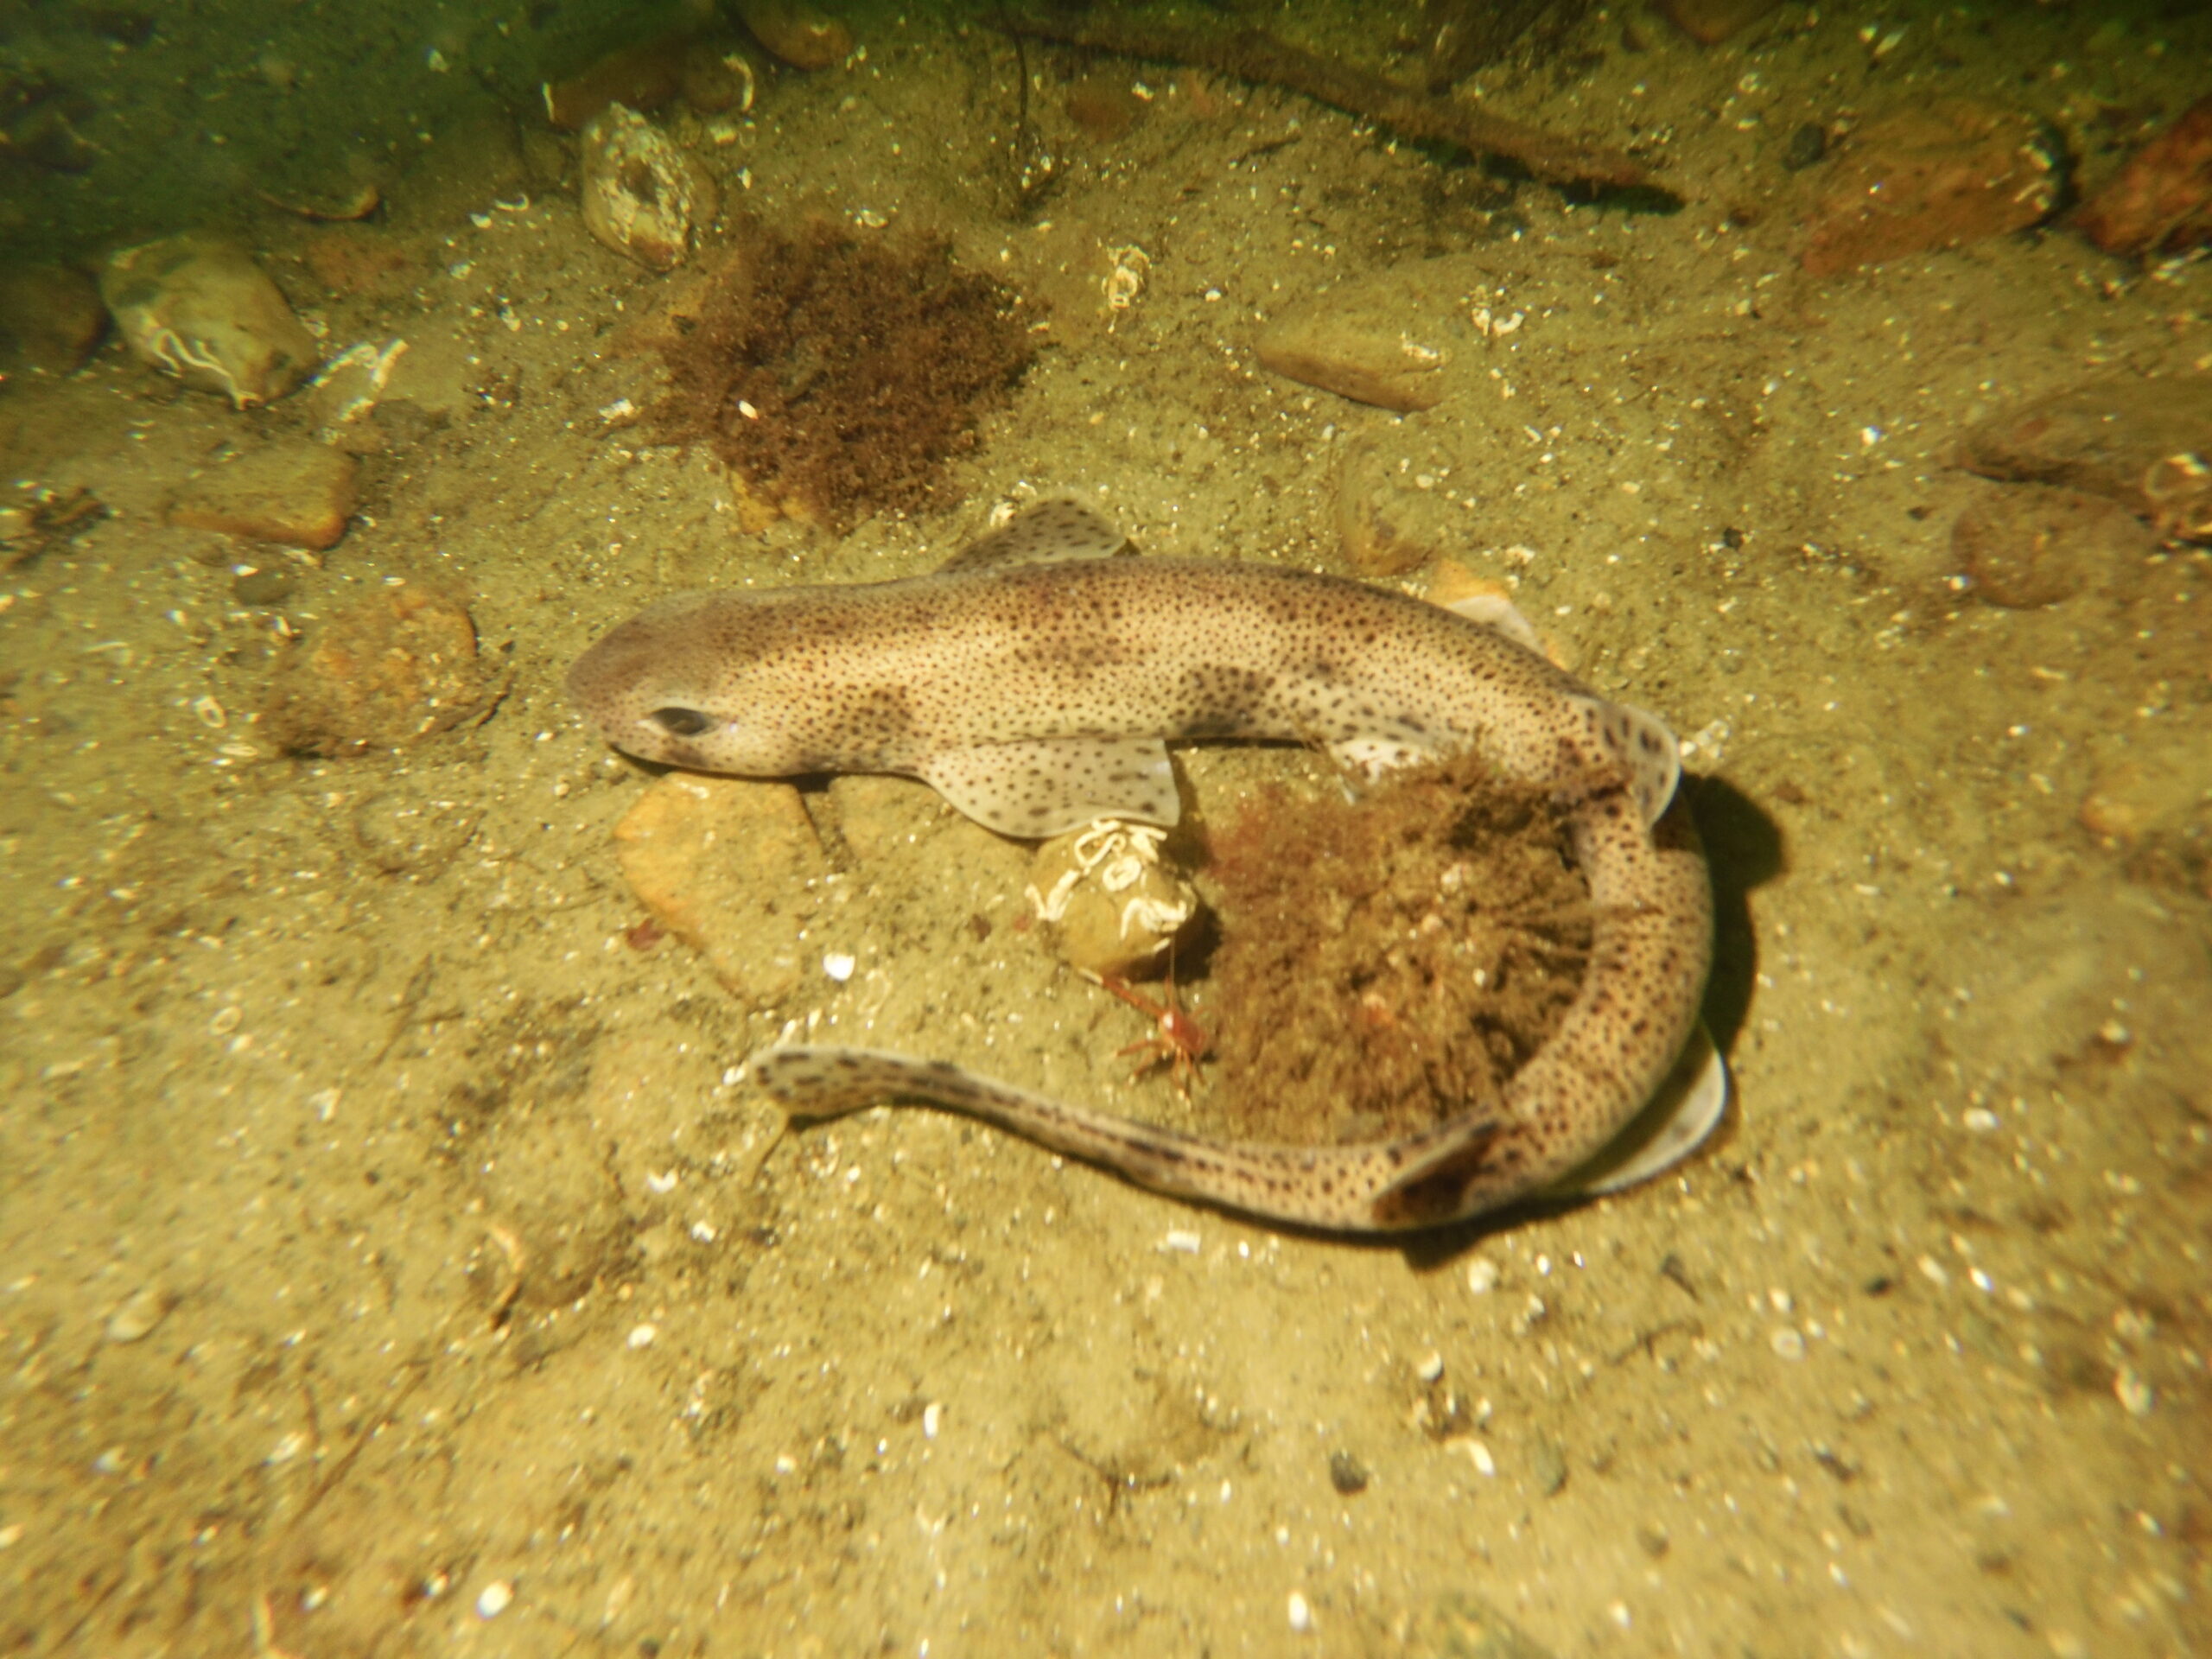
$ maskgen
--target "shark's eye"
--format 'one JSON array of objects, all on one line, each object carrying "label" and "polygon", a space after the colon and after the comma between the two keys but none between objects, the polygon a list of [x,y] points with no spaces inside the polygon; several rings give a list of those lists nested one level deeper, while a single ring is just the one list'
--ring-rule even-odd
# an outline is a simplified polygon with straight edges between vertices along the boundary
[{"label": "shark's eye", "polygon": [[671,735],[686,737],[700,734],[714,723],[709,715],[696,709],[672,706],[654,710],[649,717]]}]

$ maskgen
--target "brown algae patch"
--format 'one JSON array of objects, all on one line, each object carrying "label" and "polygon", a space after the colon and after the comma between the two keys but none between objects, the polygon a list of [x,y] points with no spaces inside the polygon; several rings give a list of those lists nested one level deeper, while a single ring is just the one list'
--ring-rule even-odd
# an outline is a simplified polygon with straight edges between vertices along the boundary
[{"label": "brown algae patch", "polygon": [[755,518],[786,513],[838,528],[881,509],[914,509],[930,502],[944,462],[975,446],[978,416],[1021,376],[1035,351],[1027,307],[991,277],[955,266],[943,241],[924,238],[861,238],[817,222],[791,236],[755,225],[743,236],[745,252],[716,273],[661,347],[672,385],[655,414],[663,437],[677,442],[704,439],[741,482]]},{"label": "brown algae patch", "polygon": [[1467,755],[1389,778],[1354,802],[1271,785],[1248,802],[1232,824],[1209,836],[1207,879],[1220,925],[1204,1011],[1216,1058],[1201,1105],[1219,1102],[1238,1138],[1313,1145],[1403,1135],[1488,1101],[1557,1027],[1578,989],[1592,931],[1586,887],[1571,857],[1561,814],[1544,791],[1500,780],[1478,756]]}]

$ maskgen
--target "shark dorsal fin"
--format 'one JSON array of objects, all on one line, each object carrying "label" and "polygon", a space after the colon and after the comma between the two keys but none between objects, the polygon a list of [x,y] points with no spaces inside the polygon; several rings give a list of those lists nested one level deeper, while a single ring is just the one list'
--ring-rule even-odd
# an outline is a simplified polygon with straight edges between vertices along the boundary
[{"label": "shark dorsal fin", "polygon": [[1026,564],[1109,557],[1134,550],[1120,528],[1077,500],[1064,498],[1039,501],[957,551],[941,568],[945,572],[969,572]]}]

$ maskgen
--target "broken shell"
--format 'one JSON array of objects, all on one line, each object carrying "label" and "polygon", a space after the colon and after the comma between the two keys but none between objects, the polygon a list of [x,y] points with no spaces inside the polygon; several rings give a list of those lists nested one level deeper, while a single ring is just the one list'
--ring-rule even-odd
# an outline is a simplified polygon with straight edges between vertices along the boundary
[{"label": "broken shell", "polygon": [[671,270],[687,256],[695,232],[714,219],[720,195],[710,173],[643,117],[619,102],[610,105],[585,125],[582,137],[582,212],[587,228],[604,245],[658,272]]},{"label": "broken shell", "polygon": [[164,1319],[173,1305],[164,1290],[159,1285],[148,1285],[140,1288],[111,1312],[103,1328],[106,1342],[124,1346],[138,1341],[149,1335]]},{"label": "broken shell", "polygon": [[188,232],[123,250],[111,257],[99,276],[100,292],[133,353],[195,388],[228,396],[237,410],[270,401],[289,391],[315,368],[321,353],[277,287],[243,250],[219,238],[203,232]]},{"label": "broken shell", "polygon": [[1107,818],[1042,843],[1035,856],[1027,895],[1039,919],[1051,927],[1060,954],[1072,967],[1105,977],[1127,978],[1149,971],[1199,912],[1198,894],[1181,872],[1162,860],[1163,830]]},{"label": "broken shell", "polygon": [[409,348],[405,340],[395,338],[380,349],[372,342],[363,341],[329,360],[312,382],[310,401],[321,424],[329,429],[352,423],[372,411],[386,387],[399,356]]},{"label": "broken shell", "polygon": [[2146,469],[2140,492],[2152,506],[2153,524],[2161,533],[2181,540],[2212,541],[2212,467],[2196,454],[2183,451],[2161,459]]}]

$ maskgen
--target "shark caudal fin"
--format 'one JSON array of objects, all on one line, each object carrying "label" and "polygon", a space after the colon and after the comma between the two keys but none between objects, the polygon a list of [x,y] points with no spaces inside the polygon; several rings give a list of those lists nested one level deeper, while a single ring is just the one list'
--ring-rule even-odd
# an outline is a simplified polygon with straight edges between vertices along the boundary
[{"label": "shark caudal fin", "polygon": [[1592,1160],[1551,1189],[1558,1196],[1610,1194],[1652,1179],[1685,1160],[1708,1139],[1726,1115],[1730,1092],[1726,1063],[1700,1020],[1666,1080],[1643,1111]]}]

